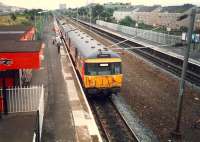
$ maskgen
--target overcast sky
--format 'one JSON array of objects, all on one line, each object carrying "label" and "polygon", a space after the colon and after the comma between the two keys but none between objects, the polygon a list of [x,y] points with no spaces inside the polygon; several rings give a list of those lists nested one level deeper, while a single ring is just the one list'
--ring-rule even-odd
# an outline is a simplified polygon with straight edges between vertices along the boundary
[{"label": "overcast sky", "polygon": [[124,2],[122,3],[130,2],[135,5],[141,4],[146,5],[150,5],[159,4],[164,6],[169,5],[181,5],[187,3],[195,4],[196,5],[200,6],[200,0],[0,0],[0,2],[2,2],[5,4],[14,6],[18,6],[28,8],[35,8],[50,9],[54,9],[58,8],[60,2],[61,3],[65,3],[67,4],[67,8],[70,7],[80,7],[92,2],[95,3],[99,3],[116,2]]}]

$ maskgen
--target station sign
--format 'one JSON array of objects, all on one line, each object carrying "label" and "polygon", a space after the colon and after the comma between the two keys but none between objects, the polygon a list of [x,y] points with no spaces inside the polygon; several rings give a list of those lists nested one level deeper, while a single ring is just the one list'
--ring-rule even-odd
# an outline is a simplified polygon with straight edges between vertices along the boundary
[{"label": "station sign", "polygon": [[193,34],[192,38],[192,42],[195,43],[200,43],[200,35],[198,34]]},{"label": "station sign", "polygon": [[4,58],[0,58],[0,65],[11,66],[13,64],[13,60],[11,59]]},{"label": "station sign", "polygon": [[[200,34],[192,34],[192,43],[200,43]],[[182,38],[181,36],[182,41],[187,41],[187,35],[184,31],[184,33],[182,33]]]},{"label": "station sign", "polygon": [[0,71],[5,70],[22,69],[39,69],[40,65],[40,53],[38,52],[31,52],[29,53],[0,53]]}]

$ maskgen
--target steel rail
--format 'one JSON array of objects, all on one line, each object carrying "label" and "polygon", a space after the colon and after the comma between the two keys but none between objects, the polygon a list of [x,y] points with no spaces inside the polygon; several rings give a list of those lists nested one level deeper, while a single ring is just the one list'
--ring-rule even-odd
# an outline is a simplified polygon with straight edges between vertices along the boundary
[{"label": "steel rail", "polygon": [[[146,58],[152,62],[157,65],[166,68],[164,69],[180,77],[182,68],[182,66],[178,65],[175,63],[171,61],[172,62],[166,61],[168,60],[163,59],[157,55],[153,55],[148,51],[144,51],[141,49],[128,49],[128,50],[137,54],[138,54],[144,58]],[[196,86],[200,86],[200,75],[193,71],[189,70],[187,71],[186,80],[189,82],[196,85]],[[118,40],[115,34],[115,36],[108,36],[112,34],[113,33],[109,33],[103,32],[103,31],[91,26],[93,31],[94,32],[104,37],[105,38],[109,39],[114,42],[119,42],[124,39],[120,38],[122,37],[118,37]],[[131,46],[130,43],[122,43],[121,46],[123,46],[124,49]],[[85,26],[89,27],[91,25],[86,25],[86,23],[82,23],[80,20],[79,23]],[[132,41],[127,41],[130,42]],[[165,55],[168,56],[170,55]]]},{"label": "steel rail", "polygon": [[[130,136],[126,135],[124,137],[125,140],[127,136],[128,142],[131,138],[131,141],[138,142],[140,142],[139,137],[138,139],[137,135],[131,128],[126,120],[119,111],[113,102],[110,98],[105,98],[101,101],[104,101],[104,103],[107,103],[103,105],[98,103],[99,99],[98,101],[94,99],[90,99],[90,101],[89,101],[93,111],[94,111],[94,113],[106,137],[106,140],[109,142],[113,141],[112,137],[115,137],[112,134],[112,132],[119,130],[115,129],[117,127],[120,131],[124,130],[125,131],[130,134],[128,135]],[[110,110],[108,116],[107,121],[110,121],[115,120],[116,126],[114,126],[106,127],[105,120],[106,122],[105,118],[101,118],[102,116],[105,117],[104,115],[106,115],[106,111],[108,111],[109,108]],[[114,128],[113,130],[108,130],[111,128],[109,127]],[[121,124],[121,129],[119,125],[117,125],[117,124]],[[112,122],[110,125],[114,125]],[[106,106],[111,106],[109,107],[104,107]],[[105,114],[102,114],[102,112],[105,113]],[[117,141],[117,138],[114,139]],[[110,132],[108,131],[113,131],[111,132]],[[117,119],[116,117],[117,115]],[[121,123],[122,122],[124,123]]]}]

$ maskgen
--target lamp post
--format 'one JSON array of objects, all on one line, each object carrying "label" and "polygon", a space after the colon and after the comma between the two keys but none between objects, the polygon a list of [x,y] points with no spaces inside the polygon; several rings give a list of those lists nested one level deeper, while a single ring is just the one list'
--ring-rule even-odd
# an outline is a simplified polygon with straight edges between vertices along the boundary
[{"label": "lamp post", "polygon": [[136,29],[136,37],[137,35],[138,25],[137,21],[135,25]]},{"label": "lamp post", "polygon": [[167,27],[167,41],[166,39],[167,44],[170,44],[170,34],[169,34],[171,30],[171,28],[169,27]]},{"label": "lamp post", "polygon": [[78,19],[79,13],[78,15],[79,10],[78,12],[78,6],[77,9],[77,22],[78,24]]},{"label": "lamp post", "polygon": [[41,38],[42,32],[42,28],[44,23],[42,18],[41,15],[43,13],[49,12],[47,11],[41,11],[36,13],[40,14],[40,19],[39,23],[40,21],[39,26],[38,30],[39,28],[39,38]]}]

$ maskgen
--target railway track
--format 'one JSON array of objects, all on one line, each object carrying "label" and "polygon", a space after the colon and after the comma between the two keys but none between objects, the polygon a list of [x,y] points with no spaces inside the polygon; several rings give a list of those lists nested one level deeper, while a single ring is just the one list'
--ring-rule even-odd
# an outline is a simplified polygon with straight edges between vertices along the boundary
[{"label": "railway track", "polygon": [[97,122],[101,128],[103,135],[106,141],[111,142],[115,141],[116,142],[137,142],[139,141],[136,136],[135,134],[127,124],[125,119],[121,116],[120,112],[119,112],[110,98],[92,98],[94,99],[89,99],[90,105],[97,120]]},{"label": "railway track", "polygon": [[[88,100],[94,114],[96,118],[98,124],[101,128],[101,130],[102,134],[106,141],[111,142],[139,142],[139,139],[132,129],[131,129],[126,121],[115,106],[110,97],[97,98],[89,97],[88,96]],[[65,48],[64,48],[66,51],[67,52],[66,44],[63,39],[63,43],[65,44]],[[74,62],[73,65],[74,67]]]},{"label": "railway track", "polygon": [[[179,77],[181,76],[182,69],[182,65],[183,61],[181,60],[170,56],[159,52],[149,48],[145,48],[131,49],[131,47],[140,46],[142,45],[139,45],[130,41],[127,41],[118,45],[125,49],[126,49],[126,47],[129,52],[133,52],[148,60],[153,63],[166,70]],[[192,84],[197,85],[195,86],[200,86],[200,67],[197,66],[192,64],[188,64],[188,68],[186,76],[186,80]],[[86,27],[90,27],[91,30],[96,33],[102,36],[107,39],[111,40],[112,42],[117,43],[126,39],[124,39],[120,37],[114,36],[110,33],[103,32],[103,31],[88,25],[79,21],[80,24]]]}]

